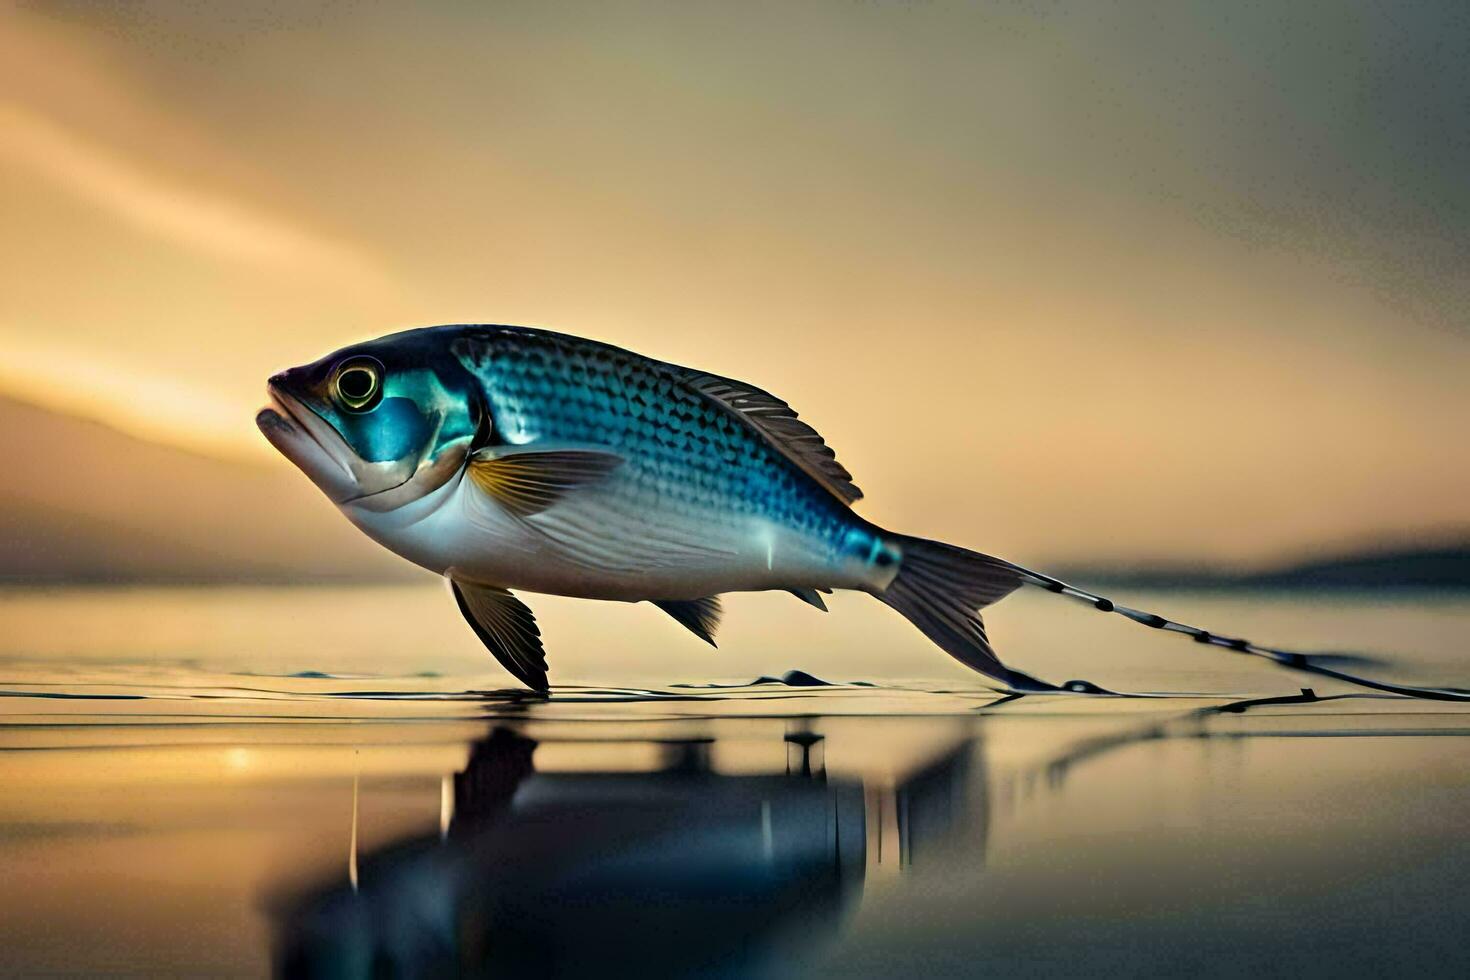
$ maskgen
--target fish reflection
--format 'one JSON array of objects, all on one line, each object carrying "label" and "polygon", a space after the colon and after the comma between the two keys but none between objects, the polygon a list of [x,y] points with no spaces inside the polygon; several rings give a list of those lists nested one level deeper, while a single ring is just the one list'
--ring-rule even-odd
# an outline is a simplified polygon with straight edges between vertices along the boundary
[{"label": "fish reflection", "polygon": [[1163,714],[1107,733],[1066,739],[1032,762],[991,771],[981,738],[984,722],[920,744],[883,745],[863,760],[863,778],[834,778],[825,771],[826,738],[810,728],[787,729],[784,771],[734,775],[711,768],[714,739],[632,740],[628,749],[655,747],[660,757],[653,771],[537,771],[537,741],[502,727],[472,746],[466,768],[445,781],[438,831],[390,845],[351,862],[351,874],[276,908],[276,967],[281,976],[758,975],[797,967],[837,938],[876,876],[905,871],[896,887],[923,890],[938,881],[983,869],[990,846],[992,811],[997,798],[1014,805],[1061,789],[1072,769],[1141,741],[1208,735],[1210,719],[1272,705],[1329,701],[1305,690],[1300,696],[1249,700]]},{"label": "fish reflection", "polygon": [[663,766],[654,772],[537,772],[532,761],[537,742],[502,728],[474,746],[468,766],[445,788],[443,834],[400,842],[356,861],[358,885],[338,881],[277,909],[276,962],[280,976],[583,975],[636,972],[640,975],[739,974],[819,948],[836,935],[862,892],[869,850],[870,812],[893,813],[902,853],[922,852],[916,841],[945,833],[968,809],[970,742],[964,739],[891,793],[866,792],[861,781],[826,777],[820,735],[788,735],[786,773],[728,775],[710,770],[708,740],[661,743]]}]

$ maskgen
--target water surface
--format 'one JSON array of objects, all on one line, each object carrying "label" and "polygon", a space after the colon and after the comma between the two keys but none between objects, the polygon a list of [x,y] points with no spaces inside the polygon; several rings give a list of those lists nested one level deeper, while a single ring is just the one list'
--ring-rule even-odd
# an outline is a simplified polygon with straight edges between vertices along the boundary
[{"label": "water surface", "polygon": [[[663,643],[637,663],[597,662],[576,639],[561,654],[582,676],[542,698],[506,691],[503,675],[425,618],[443,597],[425,590],[182,590],[11,593],[0,599],[0,867],[0,969],[13,974],[248,975],[723,975],[728,976],[1093,975],[1125,972],[1466,975],[1470,867],[1470,711],[1455,705],[1365,695],[1135,631],[1092,627],[1087,617],[1028,619],[1024,606],[1009,628],[1056,677],[1084,676],[1154,697],[1047,696],[1005,701],[962,673],[906,674],[915,646],[891,655],[891,669],[843,673],[843,642],[741,658]],[[1217,621],[1368,643],[1400,680],[1456,682],[1470,605],[1454,599],[1363,601],[1197,597],[1164,600]],[[754,676],[799,667],[840,682],[832,686],[734,685],[746,660]]]}]

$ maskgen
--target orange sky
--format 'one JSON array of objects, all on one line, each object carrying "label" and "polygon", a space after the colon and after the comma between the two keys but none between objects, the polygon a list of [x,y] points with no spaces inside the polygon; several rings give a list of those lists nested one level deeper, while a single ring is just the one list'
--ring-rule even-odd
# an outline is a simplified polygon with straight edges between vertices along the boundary
[{"label": "orange sky", "polygon": [[431,12],[279,5],[47,5],[0,12],[0,389],[164,440],[265,457],[251,420],[267,374],[358,338],[434,322],[498,321],[557,327],[756,382],[787,398],[821,430],[868,494],[862,510],[879,522],[1024,559],[1254,560],[1337,542],[1470,525],[1470,453],[1466,452],[1470,235],[1465,55],[1430,5],[1412,19],[1285,7],[1223,17],[1205,2],[1151,10],[938,4],[525,3],[444,5]]}]

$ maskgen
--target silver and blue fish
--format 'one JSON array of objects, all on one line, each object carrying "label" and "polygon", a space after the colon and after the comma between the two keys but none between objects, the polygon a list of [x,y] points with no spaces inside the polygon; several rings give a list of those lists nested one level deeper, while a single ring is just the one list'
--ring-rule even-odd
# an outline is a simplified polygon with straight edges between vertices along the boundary
[{"label": "silver and blue fish", "polygon": [[1058,689],[1001,663],[990,645],[979,611],[1022,585],[1040,586],[1152,627],[1187,634],[1196,640],[1305,669],[1299,655],[1251,644],[1130,608],[1001,559],[880,528],[851,509],[861,494],[824,440],[782,400],[751,384],[646,357],[608,344],[543,330],[497,325],[452,325],[406,331],[350,347],[269,379],[270,405],[256,416],[262,433],[321,489],[357,528],[393,552],[448,579],[457,604],[473,630],[507,670],[532,689],[548,690],[547,664],[535,615],[511,590],[604,600],[649,601],[713,644],[723,592],[784,590],[823,610],[822,594],[839,588],[870,593],[905,616],[942,650],[1013,691]]},{"label": "silver and blue fish", "polygon": [[749,384],[645,357],[610,345],[546,331],[504,326],[447,326],[408,331],[349,348],[275,376],[269,382],[272,404],[256,420],[267,438],[310,477],[364,533],[406,559],[449,578],[461,610],[484,642],[521,681],[544,690],[548,681],[535,618],[510,589],[603,600],[652,601],[711,643],[718,622],[720,593],[783,589],[822,609],[822,593],[837,589],[864,590],[888,601],[960,658],[1011,684],[1025,680],[994,659],[977,610],[1020,584],[1018,573],[994,559],[884,531],[850,509],[861,494],[820,436],[781,400]]}]

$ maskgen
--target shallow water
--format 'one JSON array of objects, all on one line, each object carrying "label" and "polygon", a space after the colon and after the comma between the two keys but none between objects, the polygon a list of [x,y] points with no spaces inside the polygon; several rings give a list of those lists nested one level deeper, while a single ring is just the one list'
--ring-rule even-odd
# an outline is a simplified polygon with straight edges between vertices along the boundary
[{"label": "shallow water", "polygon": [[[462,637],[436,590],[106,590],[6,593],[0,603],[0,868],[0,970],[10,974],[91,973],[150,975],[374,974],[875,976],[1147,973],[1467,974],[1470,876],[1470,708],[1367,695],[1243,659],[1023,601],[1006,626],[1010,650],[1054,680],[1080,675],[1118,689],[1175,696],[1119,699],[1061,695],[1005,701],[895,632],[853,608],[834,608],[829,638],[750,651],[746,633],[714,655],[626,609],[618,643],[593,645],[606,625],[556,609],[546,616],[553,663],[574,679],[545,699],[501,690],[508,682]],[[1452,599],[1361,601],[1170,595],[1154,602],[1264,640],[1384,654],[1390,661],[1362,670],[1424,683],[1463,683],[1470,602]],[[840,680],[835,686],[705,686],[790,668]],[[1282,701],[1306,684],[1320,700]]]}]

